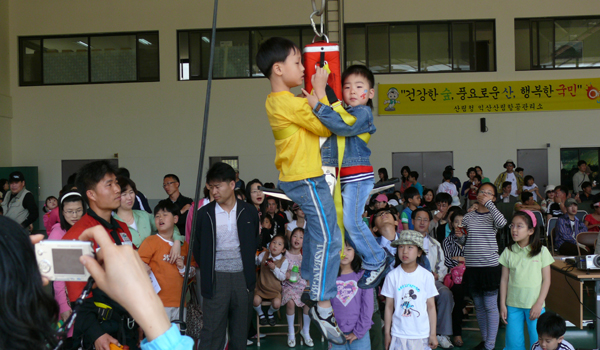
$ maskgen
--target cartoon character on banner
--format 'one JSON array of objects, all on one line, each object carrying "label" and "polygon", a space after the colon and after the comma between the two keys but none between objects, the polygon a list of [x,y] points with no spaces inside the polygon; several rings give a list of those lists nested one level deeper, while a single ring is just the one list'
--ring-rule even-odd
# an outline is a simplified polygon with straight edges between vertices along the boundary
[{"label": "cartoon character on banner", "polygon": [[384,101],[384,105],[387,104],[387,107],[385,107],[385,111],[395,111],[395,104],[399,104],[398,97],[399,99],[399,93],[397,89],[393,87],[388,90],[387,95],[389,99]]}]

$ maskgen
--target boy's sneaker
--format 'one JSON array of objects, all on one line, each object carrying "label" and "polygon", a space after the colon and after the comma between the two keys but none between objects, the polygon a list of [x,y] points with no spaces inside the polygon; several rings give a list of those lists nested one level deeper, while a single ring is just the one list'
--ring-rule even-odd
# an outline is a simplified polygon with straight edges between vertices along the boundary
[{"label": "boy's sneaker", "polygon": [[438,341],[440,347],[447,349],[449,348],[453,348],[454,346],[451,342],[449,338],[449,336],[443,335],[437,335],[436,337]]},{"label": "boy's sneaker", "polygon": [[268,323],[268,322],[264,314],[259,316],[259,324],[262,325],[267,325]]},{"label": "boy's sneaker", "polygon": [[268,324],[271,326],[275,326],[276,323],[275,316],[274,314],[269,314],[268,317]]},{"label": "boy's sneaker", "polygon": [[327,318],[322,318],[319,314],[317,310],[317,304],[309,309],[309,315],[312,320],[318,327],[318,328],[326,339],[332,343],[339,345],[343,345],[347,342],[344,334],[339,328],[334,316],[333,313]]},{"label": "boy's sneaker", "polygon": [[373,288],[377,286],[381,283],[383,279],[391,270],[391,265],[395,259],[393,256],[386,256],[384,264],[375,270],[365,270],[363,276],[359,279],[358,283],[358,287],[362,289],[368,289]]},{"label": "boy's sneaker", "polygon": [[301,302],[305,304],[310,308],[312,308],[316,303],[316,302],[310,299],[310,288],[311,287],[307,286],[301,295]]}]

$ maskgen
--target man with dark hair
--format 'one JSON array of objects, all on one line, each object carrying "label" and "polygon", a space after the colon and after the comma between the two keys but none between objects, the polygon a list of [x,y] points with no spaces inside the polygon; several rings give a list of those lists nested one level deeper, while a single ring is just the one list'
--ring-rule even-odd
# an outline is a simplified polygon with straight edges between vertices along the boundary
[{"label": "man with dark hair", "polygon": [[[101,225],[107,232],[115,244],[119,245],[126,244],[133,245],[131,235],[126,224],[118,221],[112,217],[111,213],[120,207],[121,190],[116,180],[115,171],[109,163],[103,160],[90,163],[85,165],[79,170],[76,181],[77,188],[89,207],[86,213],[64,236],[63,240],[77,240],[83,231],[91,227]],[[92,297],[85,300],[80,309],[74,325],[73,342],[78,347],[82,345],[84,349],[89,349],[93,346],[98,350],[109,350],[110,343],[126,345],[133,349],[137,348],[137,326],[124,308],[109,297],[101,290],[95,287],[92,291]],[[79,297],[85,286],[86,282],[66,282],[68,296],[72,304]],[[94,248],[99,248],[95,243]]]},{"label": "man with dark hair", "polygon": [[408,176],[408,180],[412,185],[412,187],[415,187],[418,191],[421,196],[423,196],[423,186],[416,180],[418,180],[419,176],[418,172],[415,171],[411,171]]},{"label": "man with dark hair", "polygon": [[[132,208],[134,210],[143,210],[151,214],[153,214],[147,199],[143,193],[137,189],[136,196],[134,204]],[[116,177],[122,176],[130,179],[130,173],[127,168],[121,167],[116,170]]]},{"label": "man with dark hair", "polygon": [[578,169],[577,173],[573,175],[572,179],[573,189],[573,193],[576,194],[582,191],[582,184],[585,182],[590,182],[589,176],[587,172],[587,162],[584,160],[579,160],[577,165]]},{"label": "man with dark hair", "polygon": [[239,177],[239,170],[237,169],[235,170],[236,174],[236,183],[235,185],[236,189],[241,189],[244,193],[245,191],[245,182],[241,179]]},{"label": "man with dark hair", "polygon": [[229,329],[229,350],[245,349],[248,329],[248,314],[256,283],[255,256],[259,231],[259,220],[258,213],[254,206],[236,198],[234,193],[235,187],[235,171],[227,164],[219,162],[213,165],[207,172],[206,181],[214,198],[212,202],[199,209],[197,214],[196,233],[193,254],[200,267],[201,284],[201,294],[203,298],[203,309],[204,325],[199,338],[203,349],[221,350],[225,347],[226,329]]},{"label": "man with dark hair", "polygon": [[549,207],[547,211],[547,217],[548,221],[551,217],[558,217],[566,213],[567,213],[567,209],[565,203],[568,198],[568,187],[560,185],[562,186],[556,186],[554,190],[555,195],[554,202]]},{"label": "man with dark hair", "polygon": [[582,191],[575,198],[579,203],[587,201],[596,202],[597,202],[599,197],[600,197],[598,194],[594,195],[592,195],[592,188],[593,186],[591,182],[586,181],[581,184]]},{"label": "man with dark hair", "polygon": [[445,170],[443,173],[443,183],[438,186],[437,193],[447,193],[452,197],[457,197],[459,192],[458,187],[452,181],[453,176],[452,175],[452,171],[450,170]]},{"label": "man with dark hair", "polygon": [[182,195],[179,190],[180,182],[179,178],[174,174],[166,174],[163,179],[163,188],[169,197],[167,198],[177,205],[180,209],[180,214],[179,219],[176,225],[181,233],[185,233],[185,227],[188,211],[190,208],[193,201],[192,199]]},{"label": "man with dark hair", "polygon": [[39,216],[38,208],[35,202],[33,195],[25,188],[25,178],[21,171],[16,171],[9,174],[8,182],[10,190],[6,192],[5,197],[2,203],[2,208],[5,216],[19,223],[22,227],[27,228],[31,231],[33,227],[32,224],[36,221]]},{"label": "man with dark hair", "polygon": [[536,211],[540,211],[541,208],[539,204],[534,201],[533,197],[533,193],[529,192],[522,192],[521,195],[521,201],[515,203],[514,210],[517,211],[525,210]]},{"label": "man with dark hair", "polygon": [[454,175],[454,170],[455,170],[452,165],[449,165],[445,167],[444,172],[449,171],[451,175],[450,178],[450,182],[454,184],[456,186],[457,192],[459,192],[461,187],[461,185],[460,180],[456,177]]}]

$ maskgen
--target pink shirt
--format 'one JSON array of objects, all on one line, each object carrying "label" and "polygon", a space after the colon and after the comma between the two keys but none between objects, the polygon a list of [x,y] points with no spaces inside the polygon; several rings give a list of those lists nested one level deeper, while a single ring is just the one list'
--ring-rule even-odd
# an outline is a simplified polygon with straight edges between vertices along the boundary
[{"label": "pink shirt", "polygon": [[[185,238],[187,243],[189,244],[190,237],[191,231],[192,226],[193,214],[191,211],[194,207],[194,203],[192,203],[190,210],[188,213],[186,220],[185,233]],[[203,198],[202,200],[201,198],[200,206],[196,209],[198,210],[202,207],[210,203],[210,199],[208,198]]]},{"label": "pink shirt", "polygon": [[[59,314],[62,314],[63,312],[70,311],[71,309],[67,301],[66,288],[64,281],[54,281],[53,286],[55,297],[55,299],[59,306]],[[47,239],[54,240],[61,240],[66,233],[66,231],[61,228],[60,223],[56,223],[51,227],[51,231]],[[73,332],[73,328],[71,328],[67,336],[72,338]],[[49,213],[55,212],[58,213],[58,208],[57,208]],[[46,217],[46,215],[43,216]]]},{"label": "pink shirt", "polygon": [[58,212],[58,207],[53,209],[49,212],[44,214],[43,217],[43,223],[47,233],[53,230],[53,226],[57,223],[60,223],[60,220]]}]

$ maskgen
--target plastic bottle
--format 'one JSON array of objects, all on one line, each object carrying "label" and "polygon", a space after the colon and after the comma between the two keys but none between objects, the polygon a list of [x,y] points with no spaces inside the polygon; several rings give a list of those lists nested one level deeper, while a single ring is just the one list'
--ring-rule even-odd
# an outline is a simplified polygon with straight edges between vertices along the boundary
[{"label": "plastic bottle", "polygon": [[299,269],[297,265],[294,265],[291,271],[290,277],[289,280],[290,282],[294,283],[298,282],[299,273]]}]

